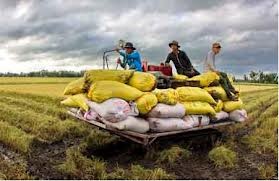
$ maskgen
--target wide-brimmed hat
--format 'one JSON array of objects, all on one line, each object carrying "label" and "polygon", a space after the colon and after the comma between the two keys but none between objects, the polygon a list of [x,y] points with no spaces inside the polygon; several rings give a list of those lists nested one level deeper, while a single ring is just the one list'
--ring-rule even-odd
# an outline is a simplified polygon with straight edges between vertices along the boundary
[{"label": "wide-brimmed hat", "polygon": [[169,47],[171,47],[172,45],[176,45],[179,49],[180,46],[178,42],[178,41],[173,40],[173,41],[169,43]]},{"label": "wide-brimmed hat", "polygon": [[125,46],[123,47],[126,48],[132,48],[134,51],[136,48],[132,46],[134,45],[130,42],[126,42]]}]

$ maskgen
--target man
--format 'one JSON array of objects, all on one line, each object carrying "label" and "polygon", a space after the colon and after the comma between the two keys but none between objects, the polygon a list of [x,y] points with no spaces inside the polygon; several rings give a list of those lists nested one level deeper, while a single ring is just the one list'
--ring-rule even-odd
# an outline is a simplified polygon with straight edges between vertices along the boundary
[{"label": "man", "polygon": [[188,76],[186,77],[191,77],[201,74],[196,70],[194,69],[190,61],[190,60],[185,52],[179,49],[180,47],[178,42],[174,40],[170,43],[169,42],[169,47],[170,47],[172,51],[168,55],[165,62],[168,66],[171,60],[172,60],[174,64],[178,74],[182,74]]},{"label": "man", "polygon": [[208,53],[204,61],[204,72],[208,72],[210,71],[215,72],[219,75],[220,79],[220,81],[219,82],[225,91],[227,95],[230,100],[237,100],[237,97],[234,95],[232,94],[236,94],[239,92],[235,90],[235,89],[231,84],[226,73],[218,71],[216,68],[215,63],[215,56],[219,53],[221,49],[221,45],[218,43],[213,43],[212,46],[212,50],[208,52]]},{"label": "man", "polygon": [[120,57],[117,62],[117,63],[121,65],[122,68],[126,69],[127,63],[129,67],[129,69],[133,69],[137,71],[142,71],[142,65],[140,55],[136,50],[136,49],[131,42],[127,42],[124,47],[124,50],[119,50],[117,47],[116,51],[123,57],[123,61],[122,63]]}]

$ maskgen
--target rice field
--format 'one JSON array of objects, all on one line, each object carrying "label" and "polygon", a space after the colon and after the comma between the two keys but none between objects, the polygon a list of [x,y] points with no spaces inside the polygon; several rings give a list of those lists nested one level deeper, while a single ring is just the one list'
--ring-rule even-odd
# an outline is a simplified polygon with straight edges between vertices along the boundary
[{"label": "rice field", "polygon": [[168,141],[157,145],[147,152],[138,145],[128,142],[110,134],[94,128],[85,123],[76,120],[66,114],[66,109],[59,104],[63,97],[63,90],[66,84],[76,78],[0,78],[0,179],[277,179],[278,142],[278,100],[277,85],[234,84],[241,92],[241,96],[250,119],[245,123],[232,126],[224,131],[223,140],[212,147],[203,146],[207,143],[191,140]]}]

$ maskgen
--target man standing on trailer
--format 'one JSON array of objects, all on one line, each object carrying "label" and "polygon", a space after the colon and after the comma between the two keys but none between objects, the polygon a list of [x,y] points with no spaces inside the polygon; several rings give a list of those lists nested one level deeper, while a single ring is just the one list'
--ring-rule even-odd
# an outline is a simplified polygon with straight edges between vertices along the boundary
[{"label": "man standing on trailer", "polygon": [[117,61],[117,62],[122,68],[126,69],[127,63],[129,67],[129,69],[133,69],[137,71],[142,71],[142,67],[141,58],[139,52],[136,51],[136,49],[131,42],[127,42],[124,47],[124,50],[121,50],[117,48],[116,50],[123,58],[123,63],[119,57]]},{"label": "man standing on trailer", "polygon": [[173,61],[174,64],[178,74],[182,74],[188,76],[186,77],[191,77],[201,74],[195,69],[194,69],[191,63],[189,58],[185,52],[179,49],[180,47],[178,42],[174,40],[170,43],[169,42],[169,47],[173,50],[168,55],[165,62],[166,65],[169,65],[170,61]]},{"label": "man standing on trailer", "polygon": [[218,71],[216,68],[215,63],[215,57],[220,51],[222,47],[221,47],[220,43],[216,43],[218,42],[212,44],[212,50],[208,52],[208,53],[204,61],[204,72],[211,72],[209,71],[215,72],[219,75],[220,79],[219,83],[222,86],[225,91],[227,95],[230,100],[238,100],[238,99],[235,95],[239,93],[239,92],[235,90],[235,89],[230,82],[226,73]]}]

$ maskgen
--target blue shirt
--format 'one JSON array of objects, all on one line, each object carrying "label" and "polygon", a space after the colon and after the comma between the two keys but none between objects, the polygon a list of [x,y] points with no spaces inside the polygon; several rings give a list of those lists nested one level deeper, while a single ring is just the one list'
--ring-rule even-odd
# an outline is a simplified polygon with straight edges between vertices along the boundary
[{"label": "blue shirt", "polygon": [[123,55],[123,63],[119,64],[121,65],[121,67],[125,68],[127,64],[129,65],[129,69],[135,69],[137,71],[142,71],[142,67],[140,54],[136,51],[134,50],[132,53],[128,54],[125,52],[126,51],[120,50],[119,53],[122,57]]}]

